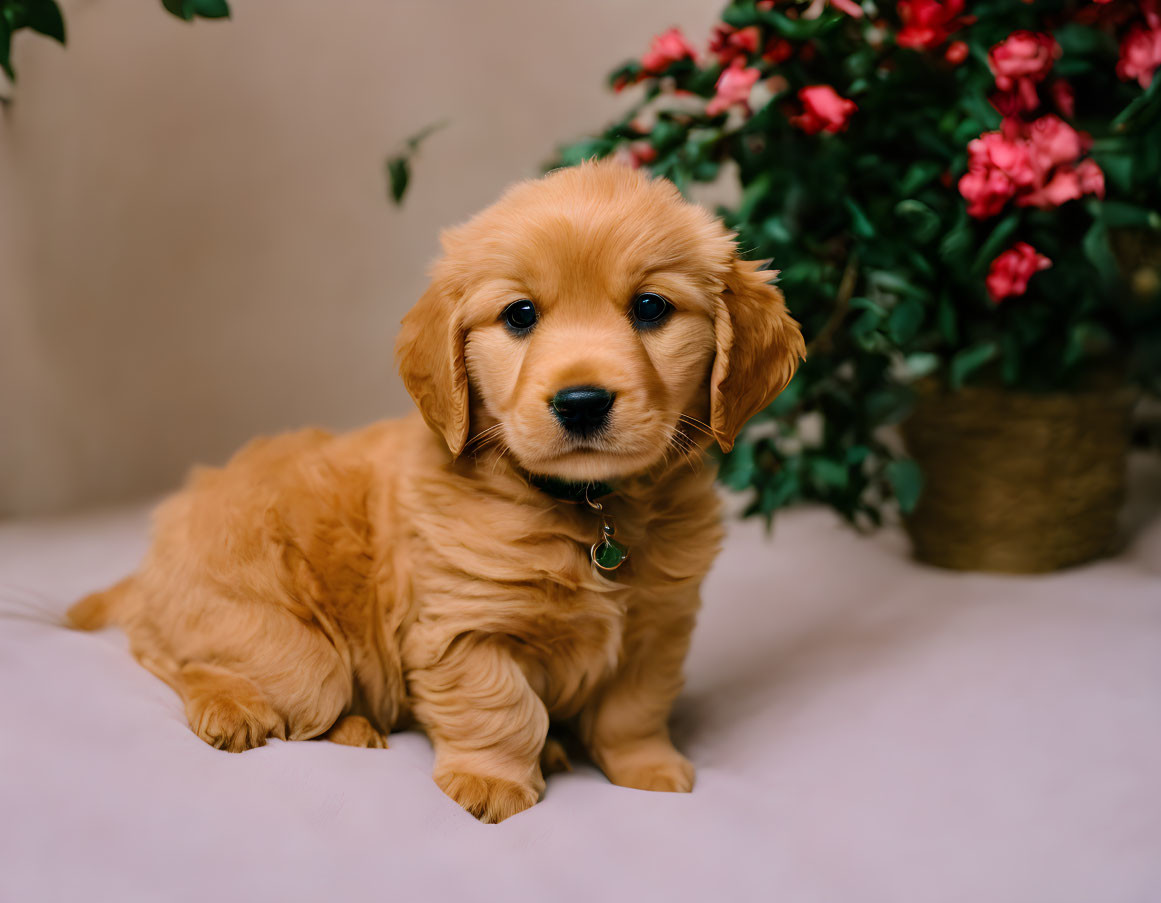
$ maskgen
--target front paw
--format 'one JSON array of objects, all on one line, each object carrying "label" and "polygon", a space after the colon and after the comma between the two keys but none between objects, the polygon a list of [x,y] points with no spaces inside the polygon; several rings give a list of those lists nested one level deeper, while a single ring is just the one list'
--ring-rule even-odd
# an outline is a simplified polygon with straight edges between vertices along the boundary
[{"label": "front paw", "polygon": [[435,782],[445,794],[482,822],[490,824],[498,823],[529,808],[537,802],[539,795],[535,788],[504,779],[454,771],[435,774]]},{"label": "front paw", "polygon": [[606,750],[596,758],[610,781],[617,785],[641,790],[688,793],[693,789],[695,778],[695,767],[669,743],[658,741],[615,750]]}]

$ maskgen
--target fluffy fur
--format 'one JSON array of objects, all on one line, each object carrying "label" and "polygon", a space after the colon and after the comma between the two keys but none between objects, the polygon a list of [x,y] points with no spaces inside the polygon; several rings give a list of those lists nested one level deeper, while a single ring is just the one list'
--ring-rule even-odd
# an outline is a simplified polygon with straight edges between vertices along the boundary
[{"label": "fluffy fur", "polygon": [[[546,740],[550,721],[567,721],[611,782],[647,790],[690,791],[695,769],[672,745],[666,728],[699,603],[699,586],[718,548],[721,533],[711,468],[699,466],[711,440],[728,448],[740,426],[787,384],[804,350],[799,330],[758,264],[738,260],[732,236],[710,214],[685,202],[671,184],[616,165],[589,164],[518,185],[468,223],[446,233],[429,290],[404,320],[396,351],[402,375],[422,414],[337,436],[313,429],[252,442],[221,469],[201,469],[157,511],[152,548],[136,573],[70,610],[72,625],[91,629],[115,620],[128,634],[134,656],[182,696],[190,726],[206,743],[235,752],[262,745],[269,736],[384,747],[387,732],[413,722],[425,729],[435,749],[434,779],[446,794],[483,821],[496,822],[532,806],[544,789],[544,772],[568,765],[558,744]],[[614,482],[617,491],[603,500],[632,556],[626,566],[606,578],[588,560],[600,521],[587,507],[556,500],[530,484],[529,474]],[[569,438],[553,417],[547,401],[560,387],[593,383],[617,392],[608,430],[584,441]],[[632,300],[641,291],[659,292],[676,308],[660,328],[638,332],[627,314]],[[514,336],[500,320],[505,306],[520,298],[534,299],[542,318],[530,335]]]}]

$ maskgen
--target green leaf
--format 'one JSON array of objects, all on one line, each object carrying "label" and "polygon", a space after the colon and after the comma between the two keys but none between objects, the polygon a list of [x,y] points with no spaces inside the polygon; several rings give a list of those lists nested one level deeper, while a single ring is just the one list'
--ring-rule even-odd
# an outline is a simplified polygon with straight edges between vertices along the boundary
[{"label": "green leaf", "polygon": [[945,235],[940,244],[939,251],[940,258],[944,263],[952,265],[961,265],[966,264],[969,253],[974,248],[974,229],[965,212],[962,220],[950,229]]},{"label": "green leaf", "polygon": [[821,457],[811,457],[808,466],[812,482],[819,486],[834,489],[844,489],[849,484],[849,467],[844,463]]},{"label": "green leaf", "polygon": [[189,22],[194,16],[192,0],[161,0],[165,9],[175,16]]},{"label": "green leaf", "polygon": [[0,68],[2,68],[10,80],[14,82],[16,79],[15,73],[10,64],[10,53],[12,32],[4,16],[0,15]]},{"label": "green leaf", "polygon": [[887,317],[887,311],[880,305],[874,301],[865,297],[858,296],[850,299],[848,305],[851,309],[872,311],[880,317]]},{"label": "green leaf", "polygon": [[992,262],[1005,247],[1020,223],[1020,217],[1018,213],[1013,212],[997,224],[990,235],[982,244],[973,266],[973,271],[979,273],[988,268]]},{"label": "green leaf", "polygon": [[66,44],[66,33],[65,24],[60,9],[55,0],[27,0],[26,4],[27,14],[27,26],[33,30],[47,36],[55,39],[62,44]]},{"label": "green leaf", "polygon": [[1093,265],[1102,279],[1107,283],[1115,282],[1119,274],[1117,262],[1109,243],[1108,230],[1103,222],[1098,219],[1094,221],[1086,233],[1082,242],[1082,246],[1086,257]]},{"label": "green leaf", "polygon": [[902,344],[910,340],[917,332],[924,318],[924,308],[922,304],[913,298],[905,298],[892,310],[888,320],[887,329],[890,336],[896,343]]},{"label": "green leaf", "polygon": [[910,197],[921,188],[939,176],[946,169],[945,164],[934,161],[918,161],[909,167],[900,184],[900,193],[905,197]]},{"label": "green leaf", "polygon": [[788,469],[783,469],[777,473],[771,481],[762,487],[758,502],[758,510],[769,513],[785,505],[795,497],[800,490],[800,483],[797,473]]},{"label": "green leaf", "polygon": [[230,14],[230,9],[227,0],[192,0],[193,13],[204,18],[229,18]]},{"label": "green leaf", "polygon": [[888,463],[886,467],[886,475],[895,493],[896,499],[903,513],[908,514],[913,511],[921,495],[924,483],[923,475],[919,465],[911,458],[897,458]]},{"label": "green leaf", "polygon": [[739,442],[724,458],[718,474],[719,480],[730,488],[739,491],[743,490],[751,484],[756,469],[755,452],[755,447],[752,443],[744,442]]},{"label": "green leaf", "polygon": [[1126,202],[1113,200],[1094,202],[1093,207],[1094,215],[1103,221],[1106,227],[1111,229],[1122,228],[1142,228],[1161,229],[1161,214],[1151,209]]},{"label": "green leaf", "polygon": [[857,340],[867,336],[878,328],[882,320],[881,314],[872,310],[866,310],[850,325],[850,335],[853,339]]},{"label": "green leaf", "polygon": [[908,199],[898,202],[894,211],[917,242],[926,243],[936,236],[939,232],[941,224],[938,215],[927,205],[920,201],[912,199]]},{"label": "green leaf", "polygon": [[1149,107],[1158,95],[1161,79],[1154,78],[1149,87],[1129,104],[1113,119],[1113,127],[1122,129],[1127,126],[1130,121]]},{"label": "green leaf", "polygon": [[988,341],[962,350],[953,357],[949,367],[949,383],[954,390],[962,387],[969,376],[995,357],[999,350],[996,342]]},{"label": "green leaf", "polygon": [[388,159],[387,166],[391,198],[396,205],[400,205],[410,183],[410,166],[408,156],[399,156]]},{"label": "green leaf", "polygon": [[851,229],[856,236],[866,239],[874,238],[876,233],[874,226],[861,208],[853,198],[846,196],[844,202],[851,215]]}]

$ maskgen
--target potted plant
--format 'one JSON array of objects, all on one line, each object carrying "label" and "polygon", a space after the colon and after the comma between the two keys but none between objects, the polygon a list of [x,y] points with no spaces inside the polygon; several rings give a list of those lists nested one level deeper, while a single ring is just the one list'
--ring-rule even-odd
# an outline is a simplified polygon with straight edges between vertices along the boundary
[{"label": "potted plant", "polygon": [[[902,510],[918,557],[946,566],[1017,571],[1046,571],[1107,552],[1115,534],[1134,392],[1161,392],[1161,288],[1156,251],[1161,230],[1161,133],[1161,3],[1120,0],[945,1],[741,0],[728,4],[706,47],[693,45],[675,28],[657,35],[647,53],[612,72],[613,89],[639,93],[624,116],[600,133],[562,148],[559,163],[611,155],[669,178],[685,190],[702,181],[736,185],[736,200],[721,209],[745,249],[782,265],[781,285],[809,340],[808,359],[789,388],[749,429],[721,465],[726,486],[754,492],[748,513],[766,515],[803,498],[828,504],[857,525],[878,525],[892,500]],[[906,444],[901,449],[889,427],[902,423]]]}]

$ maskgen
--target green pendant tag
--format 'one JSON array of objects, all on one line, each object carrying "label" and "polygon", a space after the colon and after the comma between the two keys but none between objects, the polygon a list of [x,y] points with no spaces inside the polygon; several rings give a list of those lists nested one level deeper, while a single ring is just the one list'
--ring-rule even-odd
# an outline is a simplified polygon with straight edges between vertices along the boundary
[{"label": "green pendant tag", "polygon": [[602,570],[611,571],[621,566],[628,557],[628,550],[614,539],[607,537],[592,546],[591,555],[593,563]]}]

